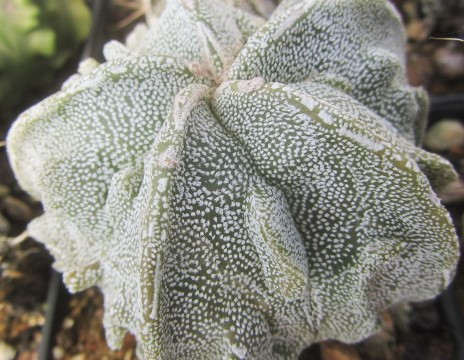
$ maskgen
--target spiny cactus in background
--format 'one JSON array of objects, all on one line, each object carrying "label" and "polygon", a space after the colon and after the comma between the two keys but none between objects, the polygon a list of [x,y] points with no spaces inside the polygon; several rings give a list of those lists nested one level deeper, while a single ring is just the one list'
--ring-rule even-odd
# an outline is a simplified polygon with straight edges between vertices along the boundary
[{"label": "spiny cactus in background", "polygon": [[90,29],[91,21],[91,14],[83,0],[69,0],[65,1],[49,0],[1,0],[0,5],[0,119],[8,117],[10,111],[22,101],[26,91],[35,91],[49,87],[54,71],[63,66],[66,61],[74,54],[78,47],[86,38]]},{"label": "spiny cactus in background", "polygon": [[448,161],[419,149],[428,101],[423,91],[407,85],[404,72],[404,35],[398,15],[386,0],[285,0],[267,21],[217,0],[171,0],[154,28],[138,31],[126,46],[113,41],[105,47],[106,64],[90,61],[55,94],[21,115],[8,135],[8,152],[20,185],[43,202],[46,214],[30,223],[30,233],[48,246],[71,292],[98,285],[105,295],[104,323],[109,346],[118,348],[127,329],[136,335],[141,359],[293,359],[309,344],[329,338],[355,343],[379,329],[379,312],[398,301],[418,301],[434,297],[446,287],[454,273],[458,255],[458,245],[450,217],[433,191],[457,177]]}]

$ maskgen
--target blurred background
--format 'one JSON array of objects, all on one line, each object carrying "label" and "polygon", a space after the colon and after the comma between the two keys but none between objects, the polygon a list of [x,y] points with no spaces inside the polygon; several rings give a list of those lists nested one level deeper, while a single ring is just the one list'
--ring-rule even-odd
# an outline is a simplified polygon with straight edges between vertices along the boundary
[{"label": "blurred background", "polygon": [[[155,5],[155,14],[162,6],[161,1],[151,4],[149,0],[0,0],[0,360],[64,359],[68,360],[135,359],[135,341],[131,335],[127,335],[122,350],[112,351],[107,347],[101,322],[103,313],[101,293],[93,288],[74,295],[67,294],[51,271],[52,259],[42,245],[22,234],[31,219],[41,214],[41,205],[22,192],[15,181],[8,163],[4,142],[9,126],[22,111],[58,90],[63,82],[75,72],[81,59],[90,55],[102,61],[102,44],[109,39],[123,40],[137,22],[144,21],[146,13]],[[449,159],[461,176],[461,181],[454,183],[439,195],[451,214],[461,243],[464,217],[464,49],[464,0],[393,0],[403,19],[407,34],[407,75],[411,84],[424,87],[431,96],[431,112],[424,147]],[[385,360],[404,359],[431,360],[464,359],[464,331],[462,317],[464,310],[464,272],[460,271],[451,289],[443,296],[436,300],[418,304],[402,304],[385,312],[383,332],[357,345],[347,345],[334,342],[325,342],[306,350],[300,359],[325,360]],[[266,10],[276,5],[277,0],[225,0],[232,3],[269,3]],[[56,304],[50,303],[50,296],[55,296]]]}]

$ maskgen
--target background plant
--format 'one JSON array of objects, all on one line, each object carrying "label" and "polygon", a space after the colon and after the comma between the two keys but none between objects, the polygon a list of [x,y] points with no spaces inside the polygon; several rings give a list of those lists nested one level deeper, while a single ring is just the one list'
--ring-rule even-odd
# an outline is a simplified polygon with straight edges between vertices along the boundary
[{"label": "background plant", "polygon": [[91,19],[90,11],[83,0],[58,1],[54,0],[3,0],[0,5],[0,118],[4,119],[11,115],[11,110],[22,102],[27,94],[44,89],[53,85],[53,76],[57,69],[61,68],[70,57],[75,54],[79,46],[86,38],[90,29]]}]

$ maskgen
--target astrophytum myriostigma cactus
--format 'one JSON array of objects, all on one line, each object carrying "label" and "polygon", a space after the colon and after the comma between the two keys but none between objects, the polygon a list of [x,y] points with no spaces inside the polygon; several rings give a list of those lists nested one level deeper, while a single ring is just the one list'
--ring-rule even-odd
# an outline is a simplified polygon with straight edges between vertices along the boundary
[{"label": "astrophytum myriostigma cactus", "polygon": [[105,296],[104,324],[109,345],[118,347],[126,330],[136,334],[140,356],[146,359],[294,359],[308,344],[330,338],[353,343],[374,333],[379,327],[378,313],[395,302],[431,299],[446,287],[454,273],[459,250],[450,217],[433,191],[455,179],[455,174],[448,162],[419,148],[427,104],[425,92],[407,85],[404,73],[404,35],[398,14],[386,0],[285,0],[266,20],[217,0],[171,0],[153,28],[138,29],[125,45],[111,41],[105,48],[106,63],[88,62],[59,92],[22,114],[7,137],[10,160],[21,186],[43,202],[46,214],[29,224],[30,233],[48,246],[71,292],[98,285]]}]

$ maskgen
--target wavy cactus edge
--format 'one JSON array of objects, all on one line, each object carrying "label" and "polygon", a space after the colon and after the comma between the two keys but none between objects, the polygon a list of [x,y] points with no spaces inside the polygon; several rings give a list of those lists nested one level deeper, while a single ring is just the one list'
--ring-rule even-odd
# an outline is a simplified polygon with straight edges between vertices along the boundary
[{"label": "wavy cactus edge", "polygon": [[59,92],[22,114],[9,132],[7,146],[10,161],[21,186],[44,204],[46,214],[30,223],[29,232],[48,247],[69,288],[76,292],[97,284],[105,296],[104,326],[110,347],[118,348],[126,331],[136,334],[140,359],[293,359],[309,344],[329,338],[355,343],[379,329],[379,312],[400,301],[419,301],[434,297],[449,284],[455,272],[459,249],[451,219],[434,192],[457,177],[448,161],[418,148],[427,111],[426,94],[406,84],[403,48],[405,36],[393,6],[384,0],[284,0],[267,21],[259,16],[271,12],[261,0],[233,2],[261,14],[252,14],[230,5],[231,1],[170,0],[153,26],[138,28],[126,45],[111,41],[105,49],[106,64],[88,60]]}]

